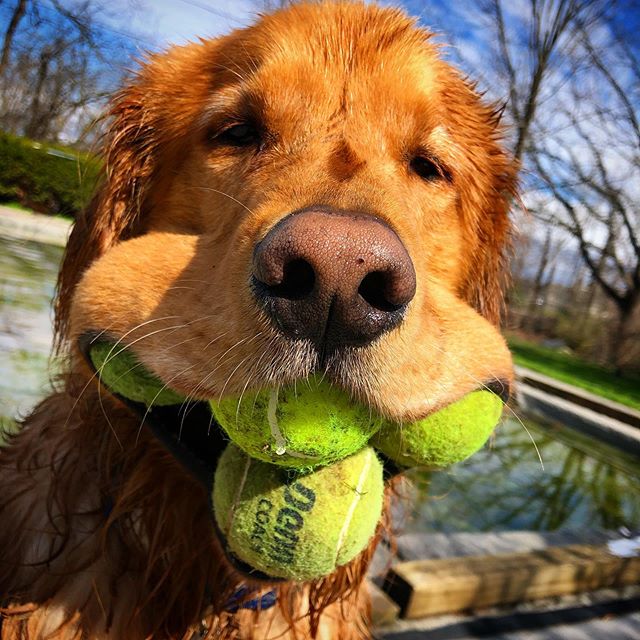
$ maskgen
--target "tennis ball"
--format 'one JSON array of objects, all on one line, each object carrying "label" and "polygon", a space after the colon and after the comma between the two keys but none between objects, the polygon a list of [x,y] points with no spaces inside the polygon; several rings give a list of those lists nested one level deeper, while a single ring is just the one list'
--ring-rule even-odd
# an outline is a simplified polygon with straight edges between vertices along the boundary
[{"label": "tennis ball", "polygon": [[214,515],[218,526],[225,537],[228,550],[247,565],[267,576],[302,581],[321,577],[330,573],[338,566],[346,564],[364,549],[374,534],[382,510],[383,488],[382,466],[372,448],[366,447],[356,454],[331,465],[307,474],[296,474],[280,467],[255,460],[231,443],[222,454],[215,473],[213,492]]},{"label": "tennis ball", "polygon": [[482,390],[470,393],[459,400],[422,420],[406,425],[386,422],[370,443],[399,465],[407,467],[424,466],[444,467],[462,460],[477,452],[485,443],[499,421],[504,403],[498,396],[489,391]]},{"label": "tennis ball", "polygon": [[122,345],[117,345],[104,341],[98,341],[91,345],[89,352],[89,356],[95,368],[101,383],[111,391],[131,401],[142,403],[148,406],[164,406],[183,403],[184,397],[175,391],[169,388],[142,365],[129,350]]},{"label": "tennis ball", "polygon": [[366,407],[352,401],[344,392],[317,377],[312,377],[294,387],[276,388],[243,395],[240,400],[230,397],[210,403],[214,416],[233,442],[252,457],[279,465],[301,468],[309,468],[332,463],[360,450],[381,425],[383,419],[371,413]]}]

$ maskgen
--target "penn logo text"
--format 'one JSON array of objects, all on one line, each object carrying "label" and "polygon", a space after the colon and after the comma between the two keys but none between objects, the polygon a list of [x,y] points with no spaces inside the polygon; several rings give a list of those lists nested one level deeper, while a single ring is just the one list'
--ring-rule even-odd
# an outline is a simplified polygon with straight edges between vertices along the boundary
[{"label": "penn logo text", "polygon": [[299,532],[304,528],[304,518],[313,510],[316,500],[316,492],[299,481],[285,487],[284,494],[284,505],[275,512],[273,503],[266,499],[260,500],[256,509],[251,539],[254,550],[260,553],[266,553],[275,562],[281,565],[292,563],[299,540]]}]

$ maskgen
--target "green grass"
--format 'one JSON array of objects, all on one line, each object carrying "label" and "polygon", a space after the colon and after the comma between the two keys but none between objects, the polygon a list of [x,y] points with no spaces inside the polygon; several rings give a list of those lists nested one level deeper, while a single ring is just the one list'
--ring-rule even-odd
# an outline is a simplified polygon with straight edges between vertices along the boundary
[{"label": "green grass", "polygon": [[509,344],[516,364],[533,370],[561,381],[576,386],[603,397],[620,403],[640,411],[640,376],[634,375],[617,376],[607,368],[586,362],[576,357],[542,346],[515,338],[509,338]]},{"label": "green grass", "polygon": [[18,203],[27,208],[51,215],[62,215],[74,218],[88,203],[99,180],[101,162],[95,156],[69,148],[40,143],[0,131],[0,175],[0,203]]},{"label": "green grass", "polygon": [[10,201],[11,202],[6,202],[2,203],[2,207],[3,206],[20,211],[27,214],[31,214],[34,212],[33,211],[23,206],[19,203],[18,202]]}]

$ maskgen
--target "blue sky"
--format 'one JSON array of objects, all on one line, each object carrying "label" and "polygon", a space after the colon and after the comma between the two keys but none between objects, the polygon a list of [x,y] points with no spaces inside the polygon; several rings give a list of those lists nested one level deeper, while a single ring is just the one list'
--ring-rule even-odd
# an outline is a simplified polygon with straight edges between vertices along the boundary
[{"label": "blue sky", "polygon": [[[140,53],[150,50],[164,49],[173,44],[180,44],[202,37],[214,37],[251,23],[265,4],[261,0],[113,0],[104,3],[105,12],[102,22],[118,32],[130,35],[134,49]],[[482,82],[478,69],[486,66],[481,63],[483,56],[478,45],[484,40],[478,30],[482,28],[474,11],[475,0],[464,0],[453,2],[446,0],[376,0],[381,4],[401,7],[410,14],[419,18],[420,23],[439,34],[439,41],[452,45],[444,50],[443,54]],[[522,0],[509,0],[510,6],[522,4]],[[70,6],[79,0],[62,0]],[[36,0],[43,3],[51,0]]]},{"label": "blue sky", "polygon": [[[251,22],[263,4],[257,0],[143,0],[143,9],[136,9],[137,3],[130,0],[114,0],[107,5],[113,13],[110,21],[114,27],[120,29],[124,28],[138,36],[141,46],[148,45],[163,48],[170,44],[187,42],[200,36],[209,37],[218,35]],[[380,3],[404,7],[411,14],[421,16],[424,24],[439,27],[443,16],[450,9],[446,9],[447,3],[442,0],[429,2],[433,7],[428,13],[424,11],[425,3],[418,0],[409,0],[405,2],[394,2],[388,1]],[[69,5],[73,4],[74,0],[66,0]]]},{"label": "blue sky", "polygon": [[[141,32],[145,32],[162,47],[174,43],[180,43],[200,37],[215,36],[250,22],[255,13],[256,4],[250,0],[146,0],[144,13],[134,12],[134,21],[132,26]],[[129,4],[124,0],[116,0],[123,4]]]},{"label": "blue sky", "polygon": [[[137,50],[162,49],[171,44],[179,44],[199,37],[211,37],[222,34],[251,22],[263,4],[261,0],[97,0],[94,5],[102,8],[101,21],[103,25],[128,38]],[[409,13],[418,17],[423,25],[445,34],[441,39],[451,42],[451,35],[455,35],[455,46],[464,51],[459,57],[469,59],[469,54],[479,40],[483,26],[477,19],[477,0],[377,0],[382,4],[401,6]],[[637,0],[618,0],[616,15],[619,27],[629,33],[636,34],[640,29],[640,9]],[[517,16],[519,11],[524,11],[528,2],[524,0],[509,0],[504,3],[507,12]],[[0,3],[0,21],[12,5],[12,1]],[[634,37],[628,39],[632,47],[640,50],[640,42]],[[52,0],[34,0],[37,4],[45,8]],[[69,7],[77,5],[79,0],[61,0]],[[455,50],[449,54],[456,59]]]}]

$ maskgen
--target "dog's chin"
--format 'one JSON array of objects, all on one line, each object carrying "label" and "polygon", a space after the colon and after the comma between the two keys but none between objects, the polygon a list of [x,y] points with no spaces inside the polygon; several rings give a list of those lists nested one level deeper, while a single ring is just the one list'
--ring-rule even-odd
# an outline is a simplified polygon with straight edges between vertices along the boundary
[{"label": "dog's chin", "polygon": [[386,366],[380,367],[381,358],[375,351],[376,343],[366,346],[341,346],[328,350],[317,349],[309,340],[288,341],[279,352],[279,365],[264,374],[262,387],[293,386],[313,375],[318,376],[345,391],[354,400],[385,417],[404,424],[425,419],[434,412],[456,402],[469,393],[480,390],[485,390],[495,394],[505,403],[510,399],[512,374],[510,368],[506,371],[483,379],[472,379],[468,387],[462,387],[441,397],[441,386],[436,378],[418,394],[429,400],[418,413],[414,411],[411,415],[402,415],[402,407],[398,408],[397,403],[387,407],[386,399],[380,394],[376,371],[382,370],[388,375]]},{"label": "dog's chin", "polygon": [[358,397],[361,385],[359,381],[367,378],[367,362],[375,342],[368,346],[317,344],[308,339],[288,339],[275,332],[269,337],[269,347],[270,357],[263,359],[272,364],[257,368],[257,377],[262,382],[257,386],[266,387],[292,385],[313,375],[320,375],[352,395]]},{"label": "dog's chin", "polygon": [[[313,376],[317,376],[341,389],[356,402],[375,409],[382,414],[386,414],[381,398],[373,392],[375,388],[373,369],[377,360],[375,353],[377,345],[385,339],[384,335],[367,346],[349,345],[318,345],[308,339],[290,339],[274,333],[269,338],[268,357],[262,358],[262,362],[251,372],[252,388],[257,389],[294,386]],[[240,395],[249,390],[239,381],[239,387],[235,394]],[[234,395],[231,383],[226,389],[229,395]]]}]

